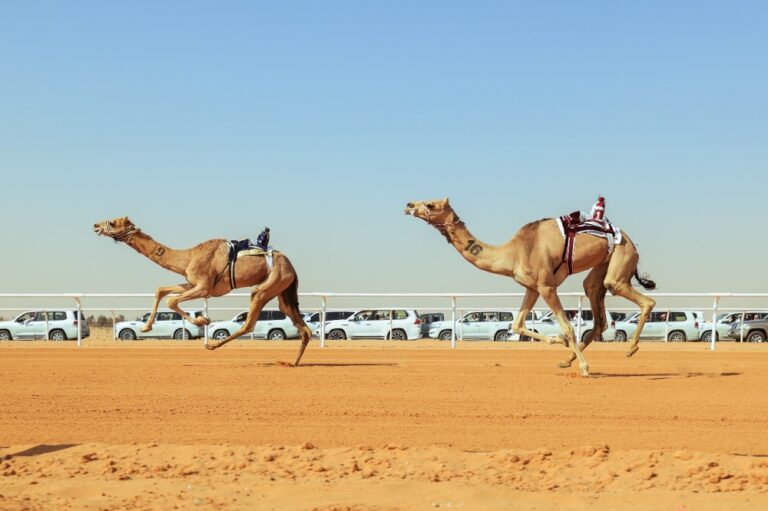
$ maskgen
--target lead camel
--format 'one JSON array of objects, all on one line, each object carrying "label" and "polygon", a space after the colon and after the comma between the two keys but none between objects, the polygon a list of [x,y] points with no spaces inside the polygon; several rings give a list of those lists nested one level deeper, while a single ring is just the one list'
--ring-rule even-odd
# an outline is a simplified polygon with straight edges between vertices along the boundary
[{"label": "lead camel", "polygon": [[[512,325],[512,332],[550,343],[562,342],[574,350],[569,358],[559,364],[561,368],[570,367],[574,360],[578,360],[581,375],[589,376],[588,365],[581,350],[599,338],[608,326],[604,303],[607,290],[638,305],[641,311],[636,330],[632,336],[627,356],[632,356],[638,349],[638,341],[645,323],[655,305],[655,300],[635,290],[630,281],[634,276],[645,289],[655,289],[655,282],[639,276],[637,267],[640,256],[630,238],[622,230],[622,239],[609,254],[607,239],[584,234],[576,235],[576,248],[572,261],[572,273],[590,270],[583,284],[593,313],[594,325],[591,336],[584,340],[583,348],[576,342],[573,328],[564,311],[556,290],[570,274],[567,265],[563,264],[564,240],[555,219],[544,219],[526,224],[506,243],[496,246],[483,243],[470,233],[466,226],[452,208],[447,199],[411,202],[406,205],[405,213],[421,219],[439,230],[453,247],[468,261],[481,270],[510,277],[526,289],[520,310]],[[562,340],[550,338],[525,328],[525,319],[541,295],[558,320],[564,335]]]}]

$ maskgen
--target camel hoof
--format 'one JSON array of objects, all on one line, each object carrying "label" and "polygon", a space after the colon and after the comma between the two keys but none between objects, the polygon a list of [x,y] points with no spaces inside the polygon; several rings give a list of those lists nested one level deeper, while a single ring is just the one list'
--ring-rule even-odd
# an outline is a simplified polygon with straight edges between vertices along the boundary
[{"label": "camel hoof", "polygon": [[584,364],[585,365],[580,365],[580,373],[582,377],[588,377],[589,375],[588,365]]},{"label": "camel hoof", "polygon": [[205,349],[210,351],[214,350],[220,346],[217,344],[210,343],[205,345]]},{"label": "camel hoof", "polygon": [[628,358],[634,355],[639,349],[639,347],[637,346],[632,346],[629,350],[626,355]]},{"label": "camel hoof", "polygon": [[558,363],[558,367],[562,369],[566,369],[572,366],[572,361],[568,361],[566,362],[560,362]]},{"label": "camel hoof", "polygon": [[152,330],[152,326],[150,325],[146,325],[140,329],[142,333],[143,332],[146,333],[146,332],[150,332]]}]

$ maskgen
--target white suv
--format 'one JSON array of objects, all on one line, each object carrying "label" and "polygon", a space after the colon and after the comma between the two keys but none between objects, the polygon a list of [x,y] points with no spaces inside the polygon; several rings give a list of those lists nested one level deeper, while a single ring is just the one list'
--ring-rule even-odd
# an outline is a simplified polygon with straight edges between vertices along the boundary
[{"label": "white suv", "polygon": [[[346,319],[326,322],[325,329],[327,340],[338,340],[360,338],[376,338],[400,340],[418,339],[421,335],[421,322],[416,311],[412,309],[368,309],[359,311]],[[319,336],[319,328],[315,331],[315,335]]]},{"label": "white suv", "polygon": [[[508,311],[471,311],[457,321],[456,332],[456,338],[466,340],[484,340],[507,341],[509,334],[509,327],[513,319],[513,313]],[[442,340],[452,340],[453,332],[451,320],[432,322],[428,334],[430,338],[436,338]]]},{"label": "white suv", "polygon": [[77,310],[56,309],[58,310],[38,310],[28,311],[20,314],[13,320],[0,322],[0,341],[4,340],[25,339],[29,340],[38,339],[62,340],[77,339],[79,327],[81,331],[81,339],[90,336],[90,329],[81,312],[78,321]]},{"label": "white suv", "polygon": [[[641,333],[641,339],[666,339],[670,341],[691,341],[700,340],[701,332],[698,312],[673,310],[652,312]],[[622,342],[632,337],[637,328],[639,313],[626,320],[617,322],[616,326],[617,334],[617,340]]]},{"label": "white suv", "polygon": [[[320,324],[321,312],[305,313],[304,320],[313,333],[319,328]],[[348,319],[354,312],[352,311],[348,311],[328,310],[325,314],[326,323],[331,321]]]},{"label": "white suv", "polygon": [[[299,333],[297,329],[290,319],[282,312],[278,310],[262,310],[254,328],[250,333],[250,338],[255,338],[275,340],[280,340],[299,337]],[[209,331],[213,339],[220,340],[224,339],[240,329],[245,320],[247,315],[247,311],[243,311],[230,320],[214,322],[209,325]]]},{"label": "white suv", "polygon": [[[195,339],[204,336],[204,327],[195,325],[183,319],[177,312],[166,309],[162,309],[157,312],[152,331],[146,332],[140,331],[149,319],[151,312],[147,312],[133,321],[125,321],[116,323],[114,329],[117,338],[121,340],[133,340],[141,338]],[[204,314],[199,310],[186,311],[189,315],[196,318]]]},{"label": "white suv", "polygon": [[[582,343],[591,336],[594,325],[592,310],[582,310],[580,316],[578,310],[567,309],[565,312],[571,323],[574,329],[575,334],[580,330],[581,335],[580,342]],[[563,333],[557,320],[551,310],[541,318],[535,321],[526,321],[526,328],[549,337],[557,337]],[[611,312],[606,312],[606,317],[609,323],[607,329],[602,333],[602,341],[610,341],[617,340],[616,322],[619,315]],[[526,338],[520,340],[530,340]]]}]

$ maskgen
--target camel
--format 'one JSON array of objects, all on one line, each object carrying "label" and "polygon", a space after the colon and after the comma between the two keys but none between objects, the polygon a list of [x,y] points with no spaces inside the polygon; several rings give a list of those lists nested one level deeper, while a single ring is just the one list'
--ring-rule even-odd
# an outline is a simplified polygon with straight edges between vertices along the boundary
[{"label": "camel", "polygon": [[[604,302],[607,291],[630,300],[640,307],[641,313],[627,353],[628,358],[637,352],[639,338],[645,323],[655,305],[655,301],[632,287],[630,280],[634,276],[645,289],[655,289],[654,282],[638,274],[639,255],[630,238],[622,231],[623,238],[609,256],[607,239],[585,234],[577,234],[573,262],[573,273],[591,270],[584,281],[583,286],[590,303],[594,319],[592,335],[585,339],[583,349],[576,341],[573,328],[564,311],[555,289],[568,278],[568,268],[563,264],[564,240],[555,219],[544,219],[524,225],[507,243],[496,246],[483,243],[470,233],[464,223],[454,211],[447,199],[411,202],[405,208],[405,213],[421,219],[437,229],[464,258],[479,269],[512,278],[526,290],[519,312],[512,323],[513,333],[550,343],[561,343],[572,347],[573,352],[567,360],[558,364],[562,368],[569,368],[574,360],[578,360],[581,376],[589,376],[589,369],[582,352],[591,342],[599,338],[608,326]],[[541,295],[558,320],[564,335],[558,339],[550,338],[525,328],[525,319]]]},{"label": "camel", "polygon": [[[198,326],[208,325],[211,321],[205,317],[192,318],[179,307],[180,303],[195,299],[223,296],[233,289],[229,268],[229,248],[226,240],[216,239],[205,241],[188,250],[175,250],[159,243],[136,227],[127,216],[94,224],[94,230],[98,235],[112,238],[116,242],[123,242],[138,252],[164,268],[184,276],[188,282],[182,284],[157,288],[151,315],[142,332],[151,331],[160,301],[169,294],[179,293],[167,299],[168,306],[188,321]],[[214,350],[252,330],[263,307],[274,297],[278,297],[279,309],[288,316],[299,331],[302,340],[294,366],[298,366],[311,336],[311,331],[304,321],[299,309],[298,292],[298,278],[295,270],[288,258],[280,252],[273,250],[273,264],[270,270],[265,256],[248,256],[236,260],[235,287],[252,287],[247,317],[242,326],[230,336],[217,342],[210,342],[205,348]]]}]

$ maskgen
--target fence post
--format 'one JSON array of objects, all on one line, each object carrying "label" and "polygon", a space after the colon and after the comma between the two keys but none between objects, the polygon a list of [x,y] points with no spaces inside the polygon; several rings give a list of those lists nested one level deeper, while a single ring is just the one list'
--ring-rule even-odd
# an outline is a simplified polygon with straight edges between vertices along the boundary
[{"label": "fence post", "polygon": [[81,347],[82,335],[82,320],[83,322],[82,313],[81,300],[77,297],[73,297],[77,304],[78,335],[77,342],[77,347]]},{"label": "fence post", "polygon": [[320,347],[325,347],[325,322],[327,305],[327,301],[326,296],[321,296],[321,303],[320,326]]},{"label": "fence post", "polygon": [[[204,324],[204,345],[207,347],[209,343],[209,339],[208,324]],[[204,303],[203,307],[204,311],[204,316],[209,319],[208,310],[208,300],[209,299],[205,298],[203,299]]]},{"label": "fence post", "polygon": [[116,317],[115,312],[114,310],[110,310],[111,316],[112,314],[113,324],[113,340],[117,340],[116,329]]},{"label": "fence post", "polygon": [[720,297],[716,296],[714,299],[713,306],[712,326],[711,337],[711,341],[710,350],[713,351],[715,350],[716,339],[717,333],[716,327],[717,323],[717,314],[718,304]]},{"label": "fence post", "polygon": [[669,308],[666,312],[665,323],[665,342],[669,342],[669,327],[670,311]]},{"label": "fence post", "polygon": [[456,297],[452,296],[451,299],[452,330],[452,334],[451,347],[454,348],[456,347],[456,331],[457,327],[456,318]]},{"label": "fence post", "polygon": [[[578,300],[577,325],[576,336],[575,343],[581,343],[581,335],[582,315],[583,297],[579,295]],[[595,319],[593,317],[593,325]]]},{"label": "fence post", "polygon": [[743,343],[744,339],[744,325],[745,313],[746,312],[742,311],[740,321],[740,343]]}]

